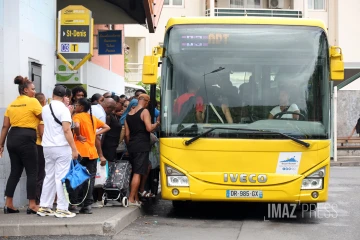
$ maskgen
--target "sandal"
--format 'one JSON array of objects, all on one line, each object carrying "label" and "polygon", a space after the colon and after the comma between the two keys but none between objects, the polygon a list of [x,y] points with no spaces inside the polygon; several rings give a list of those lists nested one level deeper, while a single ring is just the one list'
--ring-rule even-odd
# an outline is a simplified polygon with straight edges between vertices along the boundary
[{"label": "sandal", "polygon": [[140,191],[139,194],[141,197],[149,198],[153,198],[156,196],[150,192],[143,191],[142,194]]}]

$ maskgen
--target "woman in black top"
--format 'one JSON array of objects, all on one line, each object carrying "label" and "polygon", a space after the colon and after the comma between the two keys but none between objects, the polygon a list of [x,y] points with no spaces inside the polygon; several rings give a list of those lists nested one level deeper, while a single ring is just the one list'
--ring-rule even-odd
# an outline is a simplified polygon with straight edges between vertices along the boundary
[{"label": "woman in black top", "polygon": [[106,133],[104,135],[102,139],[102,149],[104,157],[110,162],[114,162],[116,159],[116,150],[119,144],[121,128],[122,128],[120,123],[117,117],[113,114],[109,114],[106,118],[106,124],[110,126],[110,130]]},{"label": "woman in black top", "polygon": [[133,171],[133,176],[131,184],[131,190],[129,198],[129,205],[140,206],[138,193],[141,179],[147,174],[149,160],[150,144],[150,133],[156,129],[159,125],[161,123],[157,121],[155,124],[151,124],[151,119],[150,112],[146,109],[150,100],[149,96],[145,94],[141,94],[138,98],[138,105],[130,111],[126,117],[125,126],[125,139],[128,151],[130,155],[130,160],[132,165]]}]

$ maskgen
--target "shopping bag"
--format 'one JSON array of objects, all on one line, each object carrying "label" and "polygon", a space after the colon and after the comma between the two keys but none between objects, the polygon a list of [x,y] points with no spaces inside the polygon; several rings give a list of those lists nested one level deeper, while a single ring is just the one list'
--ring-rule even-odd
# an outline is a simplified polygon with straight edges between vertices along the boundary
[{"label": "shopping bag", "polygon": [[69,186],[74,190],[79,186],[89,179],[91,175],[90,174],[85,166],[81,165],[77,160],[73,160],[72,162],[71,160],[70,170],[62,180],[63,185],[64,184],[68,181],[69,182]]},{"label": "shopping bag", "polygon": [[159,143],[158,142],[154,144],[151,148],[149,155],[149,159],[151,163],[152,169],[154,169],[158,167],[159,167],[160,161],[159,147]]},{"label": "shopping bag", "polygon": [[105,166],[101,166],[101,162],[99,158],[97,161],[97,170],[95,178],[95,182],[94,187],[97,188],[102,188],[105,183],[107,178],[108,178],[108,163],[106,160],[106,164]]},{"label": "shopping bag", "polygon": [[[88,172],[87,168],[79,163],[78,160],[72,160],[71,163],[69,172],[66,175],[62,180],[64,193],[67,200],[71,205],[79,205],[83,203],[87,196],[90,185],[90,178],[91,174]],[[74,194],[80,190],[82,186],[87,180],[87,188],[86,193],[84,197],[80,203],[71,203],[69,195]]]}]

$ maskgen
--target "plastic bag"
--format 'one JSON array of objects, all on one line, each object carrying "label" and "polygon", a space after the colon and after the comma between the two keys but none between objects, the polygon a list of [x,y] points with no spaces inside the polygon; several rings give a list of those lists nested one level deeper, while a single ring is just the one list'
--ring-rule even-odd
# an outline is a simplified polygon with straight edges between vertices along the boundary
[{"label": "plastic bag", "polygon": [[157,141],[151,148],[149,155],[149,159],[151,163],[152,167],[152,169],[154,169],[158,167],[160,162],[159,145],[159,144]]},{"label": "plastic bag", "polygon": [[107,178],[108,178],[108,163],[107,161],[105,166],[101,166],[101,162],[99,158],[97,161],[97,170],[95,178],[95,182],[94,187],[97,188],[102,188],[105,183]]}]

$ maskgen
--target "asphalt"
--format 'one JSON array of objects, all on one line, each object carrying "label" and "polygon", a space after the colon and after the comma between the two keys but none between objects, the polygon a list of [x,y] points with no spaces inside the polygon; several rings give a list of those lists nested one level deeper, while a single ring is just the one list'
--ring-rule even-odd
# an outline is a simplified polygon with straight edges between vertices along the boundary
[{"label": "asphalt", "polygon": [[[137,219],[144,221],[144,225],[149,226],[153,224],[147,224],[153,219],[143,219],[141,210],[134,207],[125,208],[120,206],[115,206],[97,209],[93,209],[94,214],[86,215],[78,214],[75,218],[67,219],[60,219],[53,217],[40,217],[36,215],[26,215],[26,209],[20,209],[20,214],[12,214],[4,215],[1,210],[0,215],[0,238],[3,236],[44,236],[76,236],[93,236],[95,235],[99,237],[94,239],[101,239],[100,236],[114,236],[116,238],[120,232]],[[330,165],[333,167],[341,167],[360,166],[360,157],[339,157],[336,162],[332,160]],[[171,221],[167,221],[167,225],[171,223]],[[157,225],[156,220],[154,221]]]},{"label": "asphalt", "polygon": [[83,215],[85,214],[79,214],[73,218],[40,217],[34,214],[30,215],[26,215],[26,209],[20,209],[20,214],[8,214],[0,213],[0,236],[39,236],[62,235],[109,235],[107,236],[115,235],[129,225],[141,215],[140,209],[136,207],[130,207],[126,208],[119,206],[114,206],[112,207],[106,207],[97,209],[93,209],[93,214]]}]

